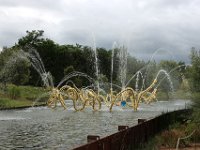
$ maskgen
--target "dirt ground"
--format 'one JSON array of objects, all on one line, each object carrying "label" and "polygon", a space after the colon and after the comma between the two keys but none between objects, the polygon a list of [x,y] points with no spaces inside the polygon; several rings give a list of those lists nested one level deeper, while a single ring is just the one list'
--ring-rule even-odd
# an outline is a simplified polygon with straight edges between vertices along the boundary
[{"label": "dirt ground", "polygon": [[[193,145],[192,143],[190,147],[180,148],[177,150],[200,150],[200,143],[194,143]],[[162,147],[158,150],[176,150],[176,148],[166,148]]]}]

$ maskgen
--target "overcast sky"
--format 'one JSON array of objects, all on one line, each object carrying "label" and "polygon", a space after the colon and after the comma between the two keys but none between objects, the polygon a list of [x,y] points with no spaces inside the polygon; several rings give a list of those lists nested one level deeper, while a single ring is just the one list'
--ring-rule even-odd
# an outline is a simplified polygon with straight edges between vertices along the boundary
[{"label": "overcast sky", "polygon": [[19,40],[22,36],[26,35],[26,30],[45,30],[45,36],[60,44],[73,44],[78,43],[84,45],[92,46],[94,33],[96,44],[99,47],[111,48],[114,41],[127,46],[129,51],[132,55],[145,60],[149,60],[155,51],[157,50],[154,56],[155,59],[167,58],[181,60],[188,62],[189,58],[188,56],[191,48],[192,47],[200,48],[200,0],[55,0],[0,0],[0,49],[4,46],[11,46]]}]

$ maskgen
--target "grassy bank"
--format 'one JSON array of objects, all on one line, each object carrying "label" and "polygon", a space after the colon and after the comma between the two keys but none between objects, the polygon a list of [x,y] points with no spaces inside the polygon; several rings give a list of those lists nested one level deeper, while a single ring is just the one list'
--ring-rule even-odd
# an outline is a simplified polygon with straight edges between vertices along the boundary
[{"label": "grassy bank", "polygon": [[[47,92],[47,90],[46,89],[41,87],[25,86],[18,86],[10,84],[4,89],[0,90],[0,109],[24,107],[28,106],[32,106],[35,101],[39,97],[43,94]],[[157,99],[160,100],[179,99],[191,99],[191,96],[194,95],[200,98],[200,94],[198,93],[194,94],[190,94],[192,93],[181,90],[179,90],[172,93],[165,93],[167,92],[158,91]],[[38,105],[45,104],[47,97],[39,100],[35,105]]]},{"label": "grassy bank", "polygon": [[[47,91],[45,89],[40,87],[22,86],[17,86],[9,84],[5,89],[1,90],[0,91],[0,109],[4,109],[17,108],[31,106],[33,105],[36,99],[44,93]],[[43,98],[36,102],[35,105],[39,105],[44,104],[47,98]]]},{"label": "grassy bank", "polygon": [[[194,102],[192,106],[192,112],[191,114],[187,116],[183,116],[184,120],[180,122],[176,122],[176,123],[171,125],[168,130],[163,131],[158,135],[151,139],[145,147],[144,150],[166,150],[168,149],[175,150],[177,144],[178,138],[182,138],[179,143],[179,149],[200,149],[200,102],[200,93],[191,93],[190,97],[189,98]],[[178,96],[179,94],[183,94],[185,93],[178,92]]]},{"label": "grassy bank", "polygon": [[[195,149],[194,145],[199,145],[200,141],[200,129],[197,124],[195,124],[190,122],[187,122],[183,123],[176,123],[170,126],[168,130],[163,131],[158,135],[157,135],[148,142],[143,150],[166,150],[168,149],[175,150],[177,145],[178,139],[181,138],[179,141],[178,146],[179,149],[187,149],[191,148]],[[198,148],[200,148],[199,146]]]},{"label": "grassy bank", "polygon": [[[177,90],[173,92],[170,92],[166,93],[168,92],[158,91],[157,98],[158,100],[162,100],[177,99],[186,99],[184,100],[192,99],[193,94],[189,91],[179,90]],[[198,93],[197,94],[198,96]],[[200,94],[199,95],[200,97]]]}]

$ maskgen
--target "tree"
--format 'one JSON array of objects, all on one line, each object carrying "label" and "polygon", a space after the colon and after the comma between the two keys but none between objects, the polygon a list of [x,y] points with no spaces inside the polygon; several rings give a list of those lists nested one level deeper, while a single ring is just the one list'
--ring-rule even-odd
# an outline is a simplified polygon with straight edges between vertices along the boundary
[{"label": "tree", "polygon": [[19,85],[23,85],[28,83],[30,74],[30,70],[29,69],[30,65],[27,61],[23,60],[18,60],[15,65],[12,71],[12,74],[9,75],[11,79],[11,82],[14,84]]},{"label": "tree", "polygon": [[[10,53],[8,54],[12,54],[12,55],[5,57],[8,59],[3,61],[4,66],[1,68],[0,77],[2,83],[3,81],[5,85],[6,82],[10,82],[13,83],[17,85],[21,85],[25,84],[29,81],[30,69],[29,71],[30,63],[26,60],[21,58],[18,54],[17,49],[11,49],[13,48],[5,50],[8,52],[9,51]],[[1,57],[5,55],[3,54],[7,54],[8,53],[4,53],[0,55]]]},{"label": "tree", "polygon": [[83,71],[84,72],[88,74],[90,76],[94,78],[95,78],[95,74],[94,73],[95,71],[94,66],[94,62],[95,60],[93,56],[93,51],[91,47],[85,46],[82,48],[82,61],[79,63],[82,64],[80,63],[84,64],[88,64],[86,65],[81,65],[84,66]]},{"label": "tree", "polygon": [[[128,55],[127,64],[127,79],[130,80],[133,76],[134,75],[139,71],[143,72],[141,73],[144,74],[144,69],[141,69],[147,64],[143,61],[141,61],[130,55]],[[130,82],[129,86],[134,87],[135,87],[135,82],[136,82],[135,78]],[[142,80],[143,80],[140,75],[139,86],[141,89],[142,85]]]},{"label": "tree", "polygon": [[155,79],[158,72],[158,66],[156,62],[154,61],[151,61],[147,62],[144,66],[144,73],[145,83],[145,87],[148,87],[153,81]]},{"label": "tree", "polygon": [[100,71],[101,71],[100,73],[104,75],[109,79],[110,79],[111,67],[111,55],[110,51],[105,50],[107,49],[102,48],[98,48],[97,51],[98,51],[99,67]]},{"label": "tree", "polygon": [[73,66],[72,65],[67,67],[64,69],[64,75],[67,75],[72,72],[75,71]]},{"label": "tree", "polygon": [[[49,71],[54,73],[55,72],[53,69],[53,68],[55,64],[54,58],[56,57],[55,53],[57,45],[51,40],[47,38],[43,38],[43,35],[44,31],[40,30],[34,30],[30,31],[26,31],[27,35],[26,35],[18,40],[18,43],[13,47],[16,47],[22,49],[26,52],[29,52],[29,49],[36,49],[40,56],[43,64],[44,64],[45,67],[47,72]],[[40,86],[42,81],[40,78],[40,74],[39,76],[38,73],[33,67],[31,68],[30,69],[30,76],[31,80],[29,80],[29,84],[32,85],[37,85],[38,87],[38,82]],[[60,76],[60,73],[60,72],[58,72],[54,74]],[[61,74],[63,74],[63,72],[61,72]]]},{"label": "tree", "polygon": [[28,45],[29,46],[35,47],[36,46],[40,43],[44,41],[44,38],[42,38],[44,32],[43,30],[39,30],[35,31],[37,30],[33,30],[31,31],[26,31],[27,35],[23,37],[18,40],[18,44],[15,46],[18,46],[22,48],[23,48]]},{"label": "tree", "polygon": [[200,92],[200,66],[199,68],[200,64],[200,50],[197,50],[193,47],[191,50],[190,58],[191,60],[190,75],[190,82],[192,91],[196,92]]}]

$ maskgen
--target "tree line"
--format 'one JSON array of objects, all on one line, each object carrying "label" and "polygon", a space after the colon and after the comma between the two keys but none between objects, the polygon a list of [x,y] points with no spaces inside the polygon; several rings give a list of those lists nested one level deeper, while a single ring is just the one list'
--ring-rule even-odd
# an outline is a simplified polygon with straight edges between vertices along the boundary
[{"label": "tree line", "polygon": [[[71,72],[75,71],[84,72],[96,80],[94,62],[95,60],[93,51],[91,47],[77,44],[73,45],[65,44],[61,45],[48,38],[44,38],[43,35],[44,31],[40,30],[34,30],[32,31],[27,31],[25,36],[19,39],[15,45],[8,47],[4,47],[0,55],[0,72],[1,70],[0,79],[1,83],[5,84],[8,83],[12,83],[18,85],[24,85],[41,86],[42,82],[39,76],[30,63],[23,60],[17,60],[9,67],[5,68],[6,64],[10,61],[14,61],[12,57],[14,53],[20,50],[27,51],[27,45],[37,50],[40,55],[43,62],[47,71],[51,72],[54,80],[55,85],[61,81],[63,77]],[[185,88],[199,92],[200,90],[200,52],[194,48],[192,48],[190,56],[191,61],[191,65],[186,65],[185,62],[178,62],[174,60],[163,60],[159,62],[151,61],[143,61],[136,58],[128,54],[127,69],[127,79],[129,79],[140,69],[144,76],[145,80],[145,86],[148,86],[153,80],[160,69],[163,69],[170,73],[171,80],[174,84],[174,89]],[[111,64],[112,50],[103,48],[97,48],[98,57],[98,61],[100,73],[101,80],[105,82],[109,82],[111,74]],[[115,49],[114,59],[113,82],[119,85],[119,80],[118,76],[119,70],[119,60],[118,53],[119,49]],[[167,78],[165,78],[164,75],[160,77],[164,79],[160,85],[160,89],[170,91],[169,82]],[[77,77],[73,80],[78,86],[82,86],[88,82],[79,77]],[[130,82],[129,86],[135,87],[135,79]]]}]

